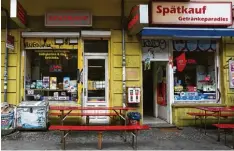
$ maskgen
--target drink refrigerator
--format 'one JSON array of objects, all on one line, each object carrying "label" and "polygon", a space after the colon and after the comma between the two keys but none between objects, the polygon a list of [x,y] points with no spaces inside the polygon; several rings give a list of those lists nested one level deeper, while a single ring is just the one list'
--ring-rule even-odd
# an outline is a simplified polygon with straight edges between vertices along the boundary
[{"label": "drink refrigerator", "polygon": [[47,129],[49,107],[49,103],[46,101],[24,101],[20,103],[16,110],[16,128],[19,129],[23,129],[28,130],[26,129],[33,130],[42,130]]}]

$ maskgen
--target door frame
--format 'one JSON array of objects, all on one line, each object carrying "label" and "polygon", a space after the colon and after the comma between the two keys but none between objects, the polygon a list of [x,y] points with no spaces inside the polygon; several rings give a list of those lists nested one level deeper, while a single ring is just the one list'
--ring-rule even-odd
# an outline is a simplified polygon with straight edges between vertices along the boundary
[{"label": "door frame", "polygon": [[[169,61],[153,61],[154,64],[153,69],[153,75],[157,74],[158,65],[156,64],[157,62],[160,63],[164,62],[165,63],[166,71],[166,84],[167,82],[166,86],[167,92],[165,93],[167,93],[166,97],[167,101],[166,112],[167,116],[166,114],[166,121],[164,122],[167,122],[171,124],[172,124],[171,115],[172,115],[171,104],[172,104],[171,99],[173,97],[171,91],[171,87],[173,87],[172,83],[170,82],[174,80],[170,78],[172,77],[171,74],[171,64],[170,66]],[[159,105],[157,103],[157,93],[155,93],[155,89],[156,91],[157,87],[155,87],[155,85],[158,81],[158,78],[156,77],[153,82],[154,82],[154,92],[153,90],[154,94],[153,107],[153,111],[154,117],[155,115],[157,119],[159,115]]]},{"label": "door frame", "polygon": [[[87,71],[88,67],[87,64],[87,60],[90,59],[104,59],[105,61],[105,81],[106,85],[105,92],[105,98],[106,102],[105,102],[108,107],[109,105],[109,80],[108,73],[109,75],[108,66],[108,53],[84,53],[84,63],[83,70],[84,68],[83,80],[84,82],[83,87],[83,91],[82,96],[83,94],[82,106],[85,106],[87,103],[87,96],[88,95],[84,96],[84,92],[85,88],[87,89],[88,87],[88,79],[86,78],[88,74]],[[86,90],[86,94],[88,91],[88,90]]]}]

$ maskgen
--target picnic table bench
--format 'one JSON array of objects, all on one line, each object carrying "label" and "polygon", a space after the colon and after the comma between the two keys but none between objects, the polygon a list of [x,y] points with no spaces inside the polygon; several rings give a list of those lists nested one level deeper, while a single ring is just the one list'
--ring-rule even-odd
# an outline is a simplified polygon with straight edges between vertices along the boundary
[{"label": "picnic table bench", "polygon": [[[220,122],[220,118],[234,117],[234,112],[234,108],[232,107],[198,107],[196,108],[202,111],[205,111],[203,112],[188,112],[187,114],[195,117],[195,123],[196,125],[196,120],[199,119],[201,120],[201,125],[203,125],[203,122],[202,121],[204,116],[204,121],[205,133],[206,135],[207,117],[210,116],[217,117],[218,119],[218,125]],[[233,113],[226,113],[228,112],[233,112]],[[209,113],[206,112],[211,112]]]},{"label": "picnic table bench", "polygon": [[[126,124],[126,111],[131,110],[135,110],[135,108],[127,107],[117,107],[119,106],[113,107],[89,107],[71,106],[51,106],[49,107],[51,111],[60,111],[59,113],[55,113],[51,112],[48,114],[51,116],[59,116],[61,121],[60,121],[62,126],[64,121],[68,116],[82,116],[80,117],[86,116],[86,123],[88,126],[89,122],[90,116],[106,116],[113,117],[117,116],[121,118],[121,119],[125,121],[125,126]],[[86,112],[88,111],[113,111],[111,112],[102,113],[92,112]],[[81,113],[72,113],[72,111],[81,111]]]},{"label": "picnic table bench", "polygon": [[[230,129],[232,129],[233,133],[232,131],[233,145],[233,146],[232,146],[234,150],[234,125],[234,124],[214,124],[212,125],[218,128],[218,141],[220,141],[220,129],[223,129],[224,131]],[[225,133],[225,146],[226,144],[226,131]]]},{"label": "picnic table bench", "polygon": [[143,130],[148,130],[151,128],[147,125],[127,125],[109,126],[73,126],[55,125],[51,125],[49,128],[49,130],[58,130],[63,132],[62,139],[61,138],[62,148],[64,151],[65,147],[65,139],[67,135],[68,135],[70,131],[97,131],[98,133],[98,149],[102,149],[102,133],[105,131],[124,131],[131,132],[132,136],[132,147],[135,149],[137,149],[137,143],[138,131]]}]

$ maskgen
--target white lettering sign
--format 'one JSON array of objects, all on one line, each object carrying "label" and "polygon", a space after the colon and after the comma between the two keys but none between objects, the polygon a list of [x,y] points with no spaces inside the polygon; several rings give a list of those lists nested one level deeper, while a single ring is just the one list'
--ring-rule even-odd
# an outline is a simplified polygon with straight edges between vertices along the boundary
[{"label": "white lettering sign", "polygon": [[233,21],[232,20],[232,3],[230,2],[176,2],[152,2],[152,24],[159,24],[190,25],[211,25],[228,26],[232,25]]}]

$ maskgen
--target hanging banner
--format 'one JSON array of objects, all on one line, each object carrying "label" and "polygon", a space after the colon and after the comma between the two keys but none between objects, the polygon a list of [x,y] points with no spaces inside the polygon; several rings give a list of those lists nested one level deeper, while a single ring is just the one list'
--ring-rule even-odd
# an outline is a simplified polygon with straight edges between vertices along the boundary
[{"label": "hanging banner", "polygon": [[229,86],[230,88],[234,88],[234,60],[230,60],[229,63]]},{"label": "hanging banner", "polygon": [[187,62],[185,55],[185,53],[182,53],[181,55],[176,58],[177,65],[177,69],[180,73],[181,72],[185,69]]}]

